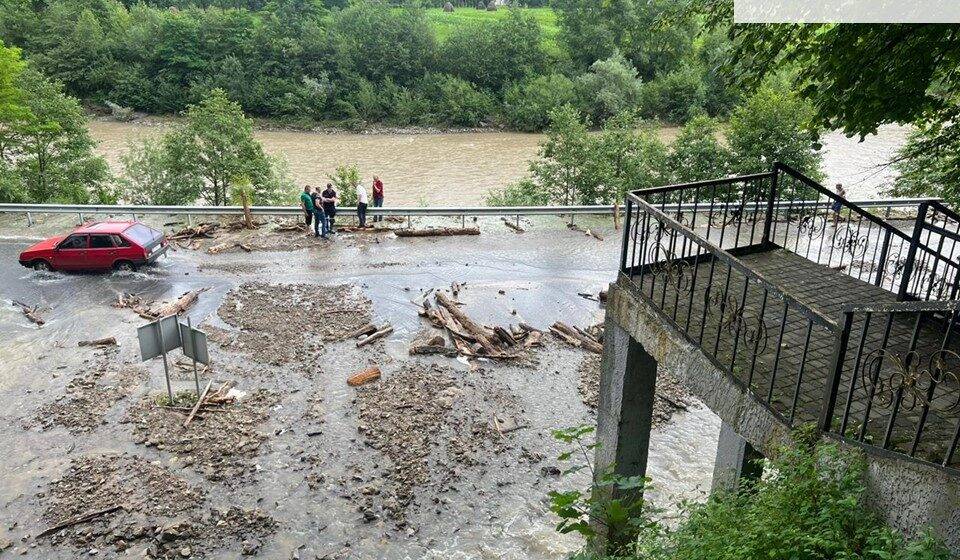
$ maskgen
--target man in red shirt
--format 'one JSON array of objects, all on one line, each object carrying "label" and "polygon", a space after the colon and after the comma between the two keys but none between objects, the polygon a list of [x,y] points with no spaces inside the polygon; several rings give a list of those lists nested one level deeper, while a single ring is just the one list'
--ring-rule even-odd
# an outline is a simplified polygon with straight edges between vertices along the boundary
[{"label": "man in red shirt", "polygon": [[[373,183],[373,207],[383,207],[384,191],[384,185],[378,176],[374,176]],[[383,217],[381,214],[373,217],[374,222],[382,221]]]}]

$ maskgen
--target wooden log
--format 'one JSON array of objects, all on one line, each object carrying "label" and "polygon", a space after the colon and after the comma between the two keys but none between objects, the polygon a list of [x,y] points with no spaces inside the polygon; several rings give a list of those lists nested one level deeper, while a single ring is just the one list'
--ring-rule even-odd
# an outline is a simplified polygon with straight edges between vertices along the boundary
[{"label": "wooden log", "polygon": [[410,355],[431,355],[438,354],[450,357],[454,357],[459,353],[456,349],[445,346],[426,344],[421,345],[417,345],[410,347],[409,352]]},{"label": "wooden log", "polygon": [[79,341],[77,345],[81,347],[86,346],[97,346],[118,345],[117,341],[115,337],[108,337],[92,340]]},{"label": "wooden log", "polygon": [[527,337],[524,341],[524,348],[530,348],[536,346],[542,346],[542,333],[539,331],[532,331],[528,333]]},{"label": "wooden log", "polygon": [[166,317],[172,315],[178,315],[184,312],[198,301],[199,294],[207,290],[207,287],[199,290],[194,290],[187,292],[174,301],[160,306],[149,311],[156,318]]},{"label": "wooden log", "polygon": [[558,321],[551,326],[551,331],[557,331],[562,332],[565,336],[577,341],[579,341],[579,346],[589,351],[602,354],[602,345],[591,337],[569,326],[562,322]]},{"label": "wooden log", "polygon": [[443,293],[439,291],[436,295],[436,302],[444,307],[447,312],[468,332],[476,339],[486,353],[490,355],[496,355],[498,351],[489,339],[485,328],[471,319],[463,312],[459,308],[456,303]]},{"label": "wooden log", "polygon": [[373,342],[388,335],[393,332],[394,328],[390,325],[385,325],[384,327],[371,334],[364,339],[357,341],[356,347],[362,347],[372,343]]},{"label": "wooden log", "polygon": [[13,302],[21,308],[22,312],[26,318],[35,324],[39,326],[43,326],[45,324],[45,320],[37,314],[38,306],[31,307],[21,302]]},{"label": "wooden log", "polygon": [[521,321],[518,325],[520,328],[529,333],[537,332],[538,333],[543,333],[540,330],[533,327],[527,323]]},{"label": "wooden log", "polygon": [[499,339],[509,346],[514,346],[517,342],[511,333],[505,329],[499,326],[494,326],[494,332]]},{"label": "wooden log", "polygon": [[378,379],[381,377],[381,372],[378,366],[373,366],[352,375],[347,379],[347,384],[352,387],[360,386],[369,383]]},{"label": "wooden log", "polygon": [[373,333],[377,331],[377,327],[371,323],[369,323],[350,333],[346,338],[349,339],[353,339],[363,335],[368,335]]},{"label": "wooden log", "polygon": [[114,512],[121,509],[125,509],[123,505],[116,505],[106,508],[86,513],[78,516],[49,528],[37,534],[35,538],[39,539],[48,535],[53,534],[63,529],[92,520],[104,515]]},{"label": "wooden log", "polygon": [[213,381],[211,378],[201,393],[198,399],[183,425],[183,426],[187,428],[194,418],[197,412],[203,403],[205,398],[206,398]]},{"label": "wooden log", "polygon": [[525,233],[525,229],[516,224],[505,217],[502,218],[502,220],[505,225],[506,226],[517,233]]},{"label": "wooden log", "polygon": [[437,228],[415,229],[408,228],[398,229],[393,230],[397,237],[419,237],[442,236],[452,236],[475,235],[479,235],[480,231],[478,227],[457,228],[441,227]]}]

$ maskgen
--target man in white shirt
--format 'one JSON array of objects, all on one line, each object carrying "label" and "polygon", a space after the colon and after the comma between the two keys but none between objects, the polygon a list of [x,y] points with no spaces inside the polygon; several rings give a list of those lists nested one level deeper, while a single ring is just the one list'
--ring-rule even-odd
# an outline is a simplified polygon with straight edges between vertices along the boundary
[{"label": "man in white shirt", "polygon": [[362,184],[358,184],[356,187],[357,197],[357,213],[359,221],[359,227],[365,227],[366,217],[366,211],[368,204],[367,192]]}]

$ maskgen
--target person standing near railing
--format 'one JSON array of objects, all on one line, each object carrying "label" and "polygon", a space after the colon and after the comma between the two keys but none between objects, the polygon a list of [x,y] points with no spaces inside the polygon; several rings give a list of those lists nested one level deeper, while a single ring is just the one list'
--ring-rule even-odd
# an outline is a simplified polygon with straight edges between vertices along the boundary
[{"label": "person standing near railing", "polygon": [[321,194],[321,203],[326,219],[328,233],[336,233],[335,228],[335,222],[337,195],[336,191],[333,188],[332,184],[328,183],[325,190]]},{"label": "person standing near railing", "polygon": [[[373,179],[373,206],[380,209],[383,205],[384,195],[384,184],[376,174]],[[373,218],[373,222],[380,222],[384,219],[382,215],[378,215]]]},{"label": "person standing near railing", "polygon": [[[842,204],[840,200],[834,200],[831,205],[831,209],[833,213],[833,223],[835,227],[839,223],[841,216]],[[846,199],[846,191],[841,183],[837,183],[835,189],[837,195],[841,198]]]},{"label": "person standing near railing", "polygon": [[311,195],[312,189],[308,184],[304,189],[300,196],[300,202],[304,215],[305,225],[309,227],[313,216],[314,210],[313,200]]},{"label": "person standing near railing", "polygon": [[314,231],[316,237],[320,237],[324,239],[328,239],[329,226],[329,222],[324,210],[321,193],[319,188],[315,188],[312,197],[314,212]]},{"label": "person standing near railing", "polygon": [[368,204],[367,192],[361,182],[356,185],[357,203],[357,214],[359,222],[359,227],[364,228],[366,223],[366,211]]}]

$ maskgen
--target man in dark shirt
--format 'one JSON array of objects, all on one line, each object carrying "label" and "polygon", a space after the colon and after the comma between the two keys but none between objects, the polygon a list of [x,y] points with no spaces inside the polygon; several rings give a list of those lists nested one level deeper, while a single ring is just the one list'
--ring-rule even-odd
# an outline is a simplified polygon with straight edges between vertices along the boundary
[{"label": "man in dark shirt", "polygon": [[[373,185],[373,204],[375,208],[383,207],[384,193],[384,185],[378,176],[374,176]],[[374,216],[373,222],[377,222],[382,221],[383,217],[382,215]]]},{"label": "man in dark shirt", "polygon": [[320,191],[321,189],[317,188],[312,191],[311,199],[313,204],[314,228],[315,236],[327,239],[328,224],[326,216],[323,209]]},{"label": "man in dark shirt", "polygon": [[337,194],[330,183],[328,183],[325,190],[321,194],[322,207],[328,223],[328,227],[327,229],[329,233],[336,233],[334,226],[336,212]]}]

